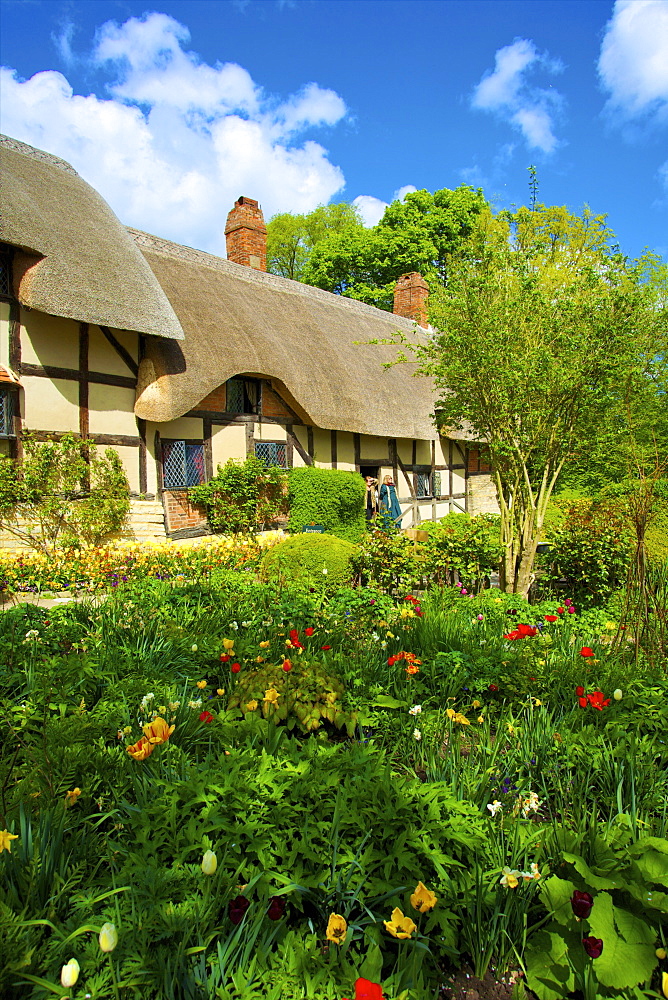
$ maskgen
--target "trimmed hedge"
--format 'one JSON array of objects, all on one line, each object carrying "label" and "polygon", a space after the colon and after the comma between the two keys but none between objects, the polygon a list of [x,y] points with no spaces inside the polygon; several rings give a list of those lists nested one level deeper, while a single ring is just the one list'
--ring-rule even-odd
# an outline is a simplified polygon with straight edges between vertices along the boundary
[{"label": "trimmed hedge", "polygon": [[364,510],[365,494],[364,480],[359,474],[339,470],[323,469],[309,466],[292,470],[289,475],[288,494],[290,511],[288,527],[291,532],[300,533],[305,526],[312,524],[322,525],[327,533],[350,542],[358,542],[367,530]]},{"label": "trimmed hedge", "polygon": [[307,533],[292,536],[274,546],[265,553],[261,566],[261,575],[264,580],[287,580],[323,590],[340,586],[349,581],[352,575],[351,558],[358,549],[355,545],[332,535]]}]

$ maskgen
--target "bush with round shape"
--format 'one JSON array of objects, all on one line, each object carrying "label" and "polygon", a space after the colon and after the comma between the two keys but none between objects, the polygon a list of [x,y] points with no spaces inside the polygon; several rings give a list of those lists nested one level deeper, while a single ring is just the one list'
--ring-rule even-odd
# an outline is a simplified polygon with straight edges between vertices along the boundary
[{"label": "bush with round shape", "polygon": [[321,590],[330,589],[347,583],[352,576],[351,559],[358,548],[352,543],[328,534],[316,534],[306,533],[292,536],[274,546],[266,552],[261,565],[261,575],[264,580],[270,581],[295,583]]}]

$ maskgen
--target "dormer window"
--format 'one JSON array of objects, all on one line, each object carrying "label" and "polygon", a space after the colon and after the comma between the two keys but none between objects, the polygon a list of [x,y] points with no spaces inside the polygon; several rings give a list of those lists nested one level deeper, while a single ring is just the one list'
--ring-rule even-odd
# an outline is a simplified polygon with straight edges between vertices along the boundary
[{"label": "dormer window", "polygon": [[7,297],[13,297],[12,278],[12,252],[10,247],[5,244],[0,244],[0,296]]},{"label": "dormer window", "polygon": [[233,378],[226,381],[226,411],[230,413],[243,414],[259,414],[261,401],[261,385],[259,380],[247,378]]}]

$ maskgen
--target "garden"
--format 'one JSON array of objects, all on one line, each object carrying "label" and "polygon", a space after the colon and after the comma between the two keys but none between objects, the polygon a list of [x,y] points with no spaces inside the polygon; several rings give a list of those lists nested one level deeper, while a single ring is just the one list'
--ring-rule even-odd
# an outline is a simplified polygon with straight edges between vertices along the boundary
[{"label": "garden", "polygon": [[[218,536],[198,546],[117,544],[2,558],[6,603],[0,618],[2,751],[0,769],[0,995],[35,1000],[51,997],[162,1000],[353,1000],[424,1000],[466,995],[456,983],[476,984],[477,996],[640,1000],[668,995],[668,782],[666,641],[668,574],[659,546],[643,580],[644,614],[634,594],[631,546],[605,536],[609,521],[577,507],[553,521],[553,550],[530,600],[487,586],[499,556],[497,519],[454,514],[430,526],[426,543],[378,530],[357,541],[320,534]],[[47,607],[18,595],[75,592],[76,600]],[[578,569],[587,556],[581,535],[585,516],[591,572]]]}]

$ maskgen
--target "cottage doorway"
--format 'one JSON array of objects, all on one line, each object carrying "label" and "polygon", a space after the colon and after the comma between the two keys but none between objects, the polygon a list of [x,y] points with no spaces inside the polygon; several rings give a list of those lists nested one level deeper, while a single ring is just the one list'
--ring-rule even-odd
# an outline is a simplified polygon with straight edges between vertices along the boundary
[{"label": "cottage doorway", "polygon": [[370,476],[377,480],[379,479],[380,471],[380,467],[373,465],[360,465],[360,475],[364,478]]}]

